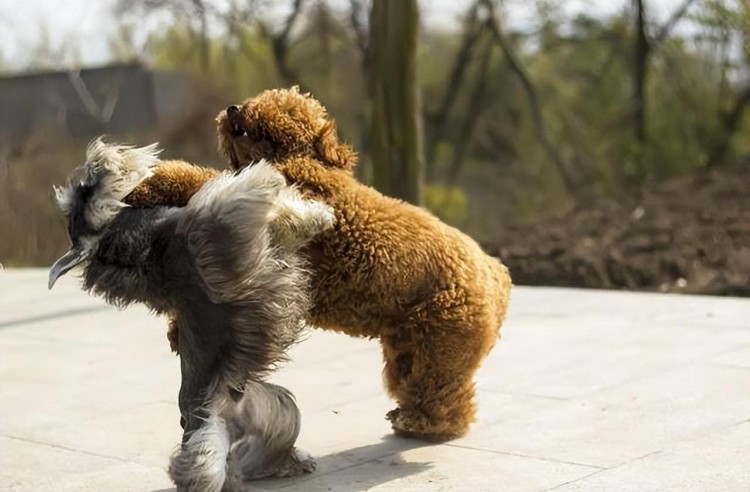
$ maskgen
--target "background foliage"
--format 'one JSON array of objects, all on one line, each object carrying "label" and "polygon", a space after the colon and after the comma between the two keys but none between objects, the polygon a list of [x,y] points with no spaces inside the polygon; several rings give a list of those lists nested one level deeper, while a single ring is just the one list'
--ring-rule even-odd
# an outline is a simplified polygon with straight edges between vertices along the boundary
[{"label": "background foliage", "polygon": [[[416,57],[420,115],[424,132],[425,204],[440,216],[484,242],[502,242],[509,227],[567,213],[608,198],[624,204],[638,199],[644,190],[675,177],[697,174],[713,169],[746,169],[750,160],[750,127],[745,109],[750,101],[750,3],[745,0],[686,0],[663,22],[651,16],[651,0],[625,1],[613,16],[569,15],[565,0],[537,0],[533,4],[535,22],[528,26],[509,27],[503,1],[466,1],[463,17],[451,27],[435,28],[420,24]],[[197,81],[196,97],[202,105],[193,119],[150,135],[117,136],[144,144],[146,138],[162,140],[168,155],[221,166],[215,153],[213,117],[220,108],[271,87],[298,85],[321,100],[337,120],[341,137],[353,144],[360,154],[359,177],[369,183],[373,178],[371,134],[372,90],[368,75],[371,61],[369,1],[288,0],[284,2],[184,0],[123,0],[116,5],[119,25],[109,39],[113,61],[141,60],[156,69],[188,71]],[[51,229],[57,244],[65,238],[49,197],[28,190],[48,190],[81,157],[84,143],[46,134],[12,149],[1,149],[5,164],[0,170],[4,191],[0,199],[0,259],[7,264],[48,263],[57,248],[46,246]],[[74,65],[78,57],[73,46],[52,46],[44,36],[29,54],[26,70]],[[135,42],[140,19],[156,16],[166,19],[162,28],[150,32],[146,44]]]}]

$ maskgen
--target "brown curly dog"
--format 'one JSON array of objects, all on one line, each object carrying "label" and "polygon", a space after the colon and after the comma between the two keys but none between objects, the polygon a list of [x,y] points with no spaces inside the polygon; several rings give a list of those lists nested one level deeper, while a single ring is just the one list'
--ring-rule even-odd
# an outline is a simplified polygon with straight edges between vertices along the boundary
[{"label": "brown curly dog", "polygon": [[[444,441],[464,435],[475,416],[473,375],[498,338],[512,287],[508,271],[499,261],[485,254],[473,240],[422,209],[386,196],[354,179],[352,171],[357,159],[352,148],[338,140],[334,123],[318,100],[294,90],[270,90],[222,112],[217,118],[219,150],[236,170],[265,158],[270,161],[307,197],[321,199],[333,207],[337,219],[333,229],[319,235],[308,248],[312,269],[312,308],[307,321],[316,326],[362,337],[379,337],[385,361],[384,378],[389,393],[399,404],[387,416],[397,434]],[[187,201],[207,171],[185,165],[169,176],[154,176],[135,192],[143,203],[164,201],[163,190],[173,190],[176,202]],[[188,185],[158,183],[175,179]]]}]

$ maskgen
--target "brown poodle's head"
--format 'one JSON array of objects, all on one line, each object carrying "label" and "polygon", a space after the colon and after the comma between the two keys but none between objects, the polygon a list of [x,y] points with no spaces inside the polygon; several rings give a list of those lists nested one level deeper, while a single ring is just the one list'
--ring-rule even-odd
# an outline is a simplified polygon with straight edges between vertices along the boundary
[{"label": "brown poodle's head", "polygon": [[232,168],[236,170],[263,159],[277,162],[293,156],[311,157],[330,167],[352,170],[356,162],[356,155],[350,146],[339,142],[334,121],[329,117],[325,108],[309,94],[300,94],[298,88],[267,90],[255,97],[245,100],[241,106],[230,106],[219,114],[216,120],[219,152],[228,159]]}]

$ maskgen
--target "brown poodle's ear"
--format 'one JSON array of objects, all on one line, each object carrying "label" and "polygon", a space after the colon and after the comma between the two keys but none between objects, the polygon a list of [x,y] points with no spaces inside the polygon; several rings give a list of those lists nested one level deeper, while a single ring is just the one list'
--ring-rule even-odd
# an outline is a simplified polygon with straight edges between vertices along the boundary
[{"label": "brown poodle's ear", "polygon": [[357,156],[351,146],[339,142],[336,132],[335,123],[332,119],[325,123],[319,133],[315,143],[315,150],[317,154],[317,158],[328,166],[339,168],[351,171],[356,164]]}]

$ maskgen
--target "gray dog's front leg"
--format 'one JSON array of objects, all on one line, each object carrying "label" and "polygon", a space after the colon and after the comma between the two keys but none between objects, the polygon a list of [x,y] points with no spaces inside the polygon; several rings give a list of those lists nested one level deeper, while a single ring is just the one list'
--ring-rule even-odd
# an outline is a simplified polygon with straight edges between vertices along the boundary
[{"label": "gray dog's front leg", "polygon": [[170,462],[169,473],[178,490],[195,491],[220,491],[225,483],[227,471],[227,458],[230,446],[230,438],[224,420],[219,414],[220,402],[216,402],[217,366],[220,354],[215,345],[210,343],[204,343],[188,323],[180,325],[180,348],[182,380],[179,397],[179,404],[183,426],[183,435],[182,444],[172,457]]}]

